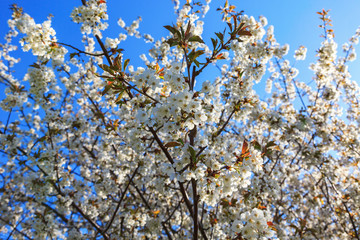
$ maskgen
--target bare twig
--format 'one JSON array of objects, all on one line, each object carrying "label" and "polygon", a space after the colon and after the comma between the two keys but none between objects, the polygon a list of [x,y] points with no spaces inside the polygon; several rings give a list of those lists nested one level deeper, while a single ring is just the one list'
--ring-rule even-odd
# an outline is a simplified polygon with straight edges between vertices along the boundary
[{"label": "bare twig", "polygon": [[106,54],[104,53],[96,54],[83,51],[69,44],[59,42],[55,42],[58,44],[69,47],[79,52],[80,53],[81,53],[92,56],[103,56]]}]

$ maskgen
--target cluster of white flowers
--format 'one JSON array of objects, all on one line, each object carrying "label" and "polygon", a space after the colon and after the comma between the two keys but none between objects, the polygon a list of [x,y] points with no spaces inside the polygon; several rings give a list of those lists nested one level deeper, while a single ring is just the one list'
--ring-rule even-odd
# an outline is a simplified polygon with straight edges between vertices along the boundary
[{"label": "cluster of white flowers", "polygon": [[[136,38],[140,38],[141,36],[140,32],[138,31],[139,25],[142,20],[141,17],[140,17],[133,21],[131,25],[126,27],[126,26],[123,27],[126,31],[129,36],[135,36]],[[119,20],[120,22],[120,23],[118,22],[119,25],[122,26],[126,24],[124,22]]]},{"label": "cluster of white flowers", "polygon": [[105,47],[108,48],[116,49],[120,42],[121,41],[117,38],[114,39],[110,38],[107,37],[105,41]]},{"label": "cluster of white flowers", "polygon": [[[6,96],[0,105],[9,114],[8,121],[0,124],[0,149],[7,161],[0,163],[1,189],[0,204],[0,236],[9,236],[15,239],[44,239],[56,236],[60,239],[157,239],[161,238],[180,239],[198,238],[209,239],[351,239],[359,236],[360,182],[359,158],[360,140],[360,89],[357,83],[350,80],[347,63],[356,59],[354,47],[358,42],[360,30],[343,46],[344,57],[339,57],[334,39],[326,36],[317,53],[318,59],[310,66],[314,73],[312,85],[297,80],[298,72],[290,60],[285,59],[290,46],[277,44],[272,26],[267,26],[267,19],[241,15],[235,17],[243,35],[226,31],[224,36],[215,35],[210,47],[202,36],[205,23],[199,18],[208,11],[210,0],[205,0],[203,5],[191,0],[180,6],[180,1],[175,1],[175,9],[178,15],[174,29],[185,32],[181,42],[174,33],[154,42],[152,36],[138,32],[140,17],[129,26],[120,18],[117,24],[126,30],[116,38],[104,38],[105,47],[114,49],[129,36],[142,37],[153,45],[148,54],[140,55],[147,67],[128,66],[127,70],[105,65],[104,56],[96,49],[94,38],[84,35],[82,40],[88,56],[81,61],[74,57],[62,65],[49,65],[43,58],[61,62],[67,49],[56,45],[55,31],[51,28],[49,20],[40,25],[24,13],[17,12],[9,22],[10,31],[5,44],[0,46],[0,81],[5,87]],[[90,0],[72,12],[73,21],[82,24],[81,32],[98,34],[108,26],[105,1]],[[34,55],[41,57],[26,73],[23,85],[13,76],[12,71],[18,61],[9,55],[15,47],[10,43],[17,34],[16,29],[26,35],[19,44],[25,44],[23,50],[32,49]],[[265,78],[269,98],[260,97],[253,86]],[[301,46],[294,54],[295,60],[304,60],[307,49]],[[203,75],[217,63],[220,71],[217,76]],[[109,61],[120,60],[125,65],[124,55],[106,55]],[[230,14],[233,9],[226,0],[226,9]],[[227,22],[235,27],[233,17]],[[170,46],[171,38],[176,46]]]},{"label": "cluster of white flowers", "polygon": [[294,58],[297,60],[305,60],[306,56],[307,48],[303,46],[301,46],[295,51]]},{"label": "cluster of white flowers", "polygon": [[269,212],[265,211],[256,208],[249,211],[241,214],[239,218],[234,221],[231,228],[235,233],[241,233],[241,236],[245,238],[250,240],[263,239],[268,239],[274,237],[275,233],[267,224],[271,219],[271,215]]},{"label": "cluster of white flowers", "polygon": [[36,24],[33,18],[32,18],[27,14],[13,14],[13,19],[8,21],[10,27],[16,26],[19,31],[25,35],[21,40],[21,45],[23,46],[23,50],[26,51],[32,50],[33,55],[41,57],[46,60],[51,59],[54,65],[58,66],[64,63],[64,57],[67,52],[65,48],[57,44],[56,34],[55,30],[51,26],[51,21],[50,19],[46,21],[41,24]]},{"label": "cluster of white flowers", "polygon": [[102,21],[108,20],[108,16],[106,12],[107,8],[105,1],[101,0],[90,0],[86,1],[86,5],[84,5],[77,7],[72,11],[71,16],[72,20],[76,23],[81,23],[81,32],[89,34],[93,32],[94,35],[102,36],[101,31],[107,29],[108,23]]}]

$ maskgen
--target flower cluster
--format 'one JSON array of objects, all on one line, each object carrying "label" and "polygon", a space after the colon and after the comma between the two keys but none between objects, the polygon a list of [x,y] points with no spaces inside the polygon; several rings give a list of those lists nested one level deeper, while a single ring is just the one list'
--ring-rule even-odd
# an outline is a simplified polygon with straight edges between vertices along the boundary
[{"label": "flower cluster", "polygon": [[21,40],[21,45],[23,46],[23,50],[26,51],[32,50],[33,56],[38,56],[46,60],[52,59],[54,65],[61,65],[64,61],[64,57],[67,51],[64,47],[58,45],[54,30],[51,26],[51,21],[50,19],[46,21],[41,24],[36,24],[33,18],[32,18],[26,13],[22,14],[21,9],[16,9],[13,15],[13,19],[8,21],[10,28],[16,27],[19,31],[25,35]]},{"label": "flower cluster", "polygon": [[[0,122],[0,152],[6,161],[0,161],[0,227],[0,236],[17,239],[76,239],[275,239],[355,239],[360,237],[360,172],[359,165],[360,133],[360,87],[351,78],[347,63],[356,59],[355,46],[358,42],[360,29],[343,46],[343,57],[338,50],[329,23],[328,11],[319,12],[323,22],[322,31],[327,33],[316,54],[317,58],[310,66],[314,76],[311,82],[298,80],[298,71],[287,57],[289,46],[277,43],[273,27],[269,26],[266,17],[255,18],[238,12],[228,1],[219,10],[223,16],[225,31],[215,33],[209,41],[203,37],[204,21],[200,20],[208,12],[210,1],[187,1],[182,5],[175,0],[176,24],[164,26],[170,34],[156,41],[149,35],[139,33],[140,17],[129,26],[120,18],[117,24],[126,31],[117,38],[101,38],[101,31],[107,27],[106,3],[101,0],[87,0],[71,13],[73,21],[81,24],[83,50],[68,44],[57,42],[50,20],[38,25],[29,15],[14,7],[5,44],[0,45],[0,81],[6,95],[0,104],[2,113],[8,114],[5,122]],[[143,67],[130,66],[127,52],[118,47],[129,36],[142,37],[153,46],[147,54],[142,54]],[[19,61],[10,55],[19,44],[39,58],[18,81],[13,72]],[[304,60],[307,52],[306,47],[300,47],[294,54],[295,60]],[[265,80],[268,99],[254,85]],[[19,32],[26,35],[17,43],[12,43]],[[67,49],[77,50],[65,59]]]},{"label": "flower cluster", "polygon": [[81,23],[81,32],[89,34],[93,32],[94,35],[102,36],[101,31],[107,29],[109,23],[101,21],[108,20],[108,16],[106,12],[107,8],[105,1],[101,0],[100,1],[96,0],[91,0],[86,2],[86,4],[79,7],[74,8],[71,14],[72,20],[76,23]]}]

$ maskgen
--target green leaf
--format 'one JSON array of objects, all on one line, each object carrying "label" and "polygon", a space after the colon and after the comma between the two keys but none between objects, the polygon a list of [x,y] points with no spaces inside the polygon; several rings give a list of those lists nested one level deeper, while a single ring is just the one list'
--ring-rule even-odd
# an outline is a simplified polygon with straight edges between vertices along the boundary
[{"label": "green leaf", "polygon": [[34,67],[35,68],[40,69],[40,65],[36,63],[32,63],[34,64],[30,65],[30,67]]},{"label": "green leaf", "polygon": [[[108,67],[113,71],[113,74],[114,76],[115,72],[119,72],[117,71],[122,70],[118,68],[118,66],[113,65]],[[121,68],[121,64],[120,67]]]},{"label": "green leaf", "polygon": [[268,148],[270,148],[274,146],[277,146],[275,142],[273,141],[271,141],[267,143],[265,147]]},{"label": "green leaf", "polygon": [[231,32],[232,30],[232,24],[228,22],[227,24],[229,27]]},{"label": "green leaf", "polygon": [[189,20],[185,34],[185,39],[187,39],[190,35],[191,25]]},{"label": "green leaf", "polygon": [[79,53],[70,53],[70,59],[74,58],[75,56],[79,56]]},{"label": "green leaf", "polygon": [[237,35],[242,36],[252,36],[252,35],[249,31],[245,30],[238,29],[240,30],[237,32]]},{"label": "green leaf", "polygon": [[190,37],[188,41],[191,42],[197,42],[204,43],[204,42],[200,37],[195,35],[195,36]]},{"label": "green leaf", "polygon": [[193,62],[195,61],[197,57],[202,56],[200,55],[204,54],[204,50],[198,50],[196,51],[192,51],[189,55],[189,57],[188,55],[190,61]]},{"label": "green leaf", "polygon": [[178,141],[176,142],[180,142],[183,146],[184,144],[184,143],[182,139],[180,138],[176,140]]},{"label": "green leaf", "polygon": [[124,62],[124,69],[123,69],[125,72],[127,65],[128,67],[128,65],[130,61],[130,59],[126,59]]},{"label": "green leaf", "polygon": [[262,148],[260,144],[255,140],[254,140],[250,143],[252,143],[253,147],[257,150],[261,151]]},{"label": "green leaf", "polygon": [[219,32],[220,33],[215,33],[218,38],[219,38],[222,44],[224,36],[223,34]]},{"label": "green leaf", "polygon": [[279,148],[275,142],[273,141],[271,141],[267,143],[264,149],[264,154],[269,157],[272,154],[273,150],[278,150]]},{"label": "green leaf", "polygon": [[181,27],[180,26],[181,36],[180,34],[179,39],[184,39],[185,37],[185,33],[183,28]]},{"label": "green leaf", "polygon": [[105,71],[111,74],[111,75],[115,75],[114,71],[111,69],[112,68],[104,64],[99,64],[99,67]]},{"label": "green leaf", "polygon": [[47,136],[46,135],[38,139],[38,142],[43,142],[49,137]]},{"label": "green leaf", "polygon": [[120,91],[115,101],[115,103],[117,103],[121,102],[123,95],[125,91],[125,89],[124,89]]},{"label": "green leaf", "polygon": [[41,65],[46,65],[49,61],[51,59],[47,59],[42,62],[41,61]]},{"label": "green leaf", "polygon": [[179,45],[179,42],[173,38],[171,38],[166,41],[170,46],[171,47],[178,45]]},{"label": "green leaf", "polygon": [[193,61],[198,68],[200,66],[200,64],[196,59]]},{"label": "green leaf", "polygon": [[218,41],[216,38],[216,40],[212,38],[211,39],[213,46],[213,48],[216,49]]},{"label": "green leaf", "polygon": [[190,147],[188,148],[190,153],[191,158],[194,162],[196,158],[196,153],[192,146],[188,146]]},{"label": "green leaf", "polygon": [[170,31],[173,35],[177,35],[175,34],[179,31],[177,29],[169,25],[167,25],[163,27]]},{"label": "green leaf", "polygon": [[121,59],[121,54],[120,54],[117,56],[116,57],[113,62],[113,66],[115,66],[110,68],[116,71],[121,70],[122,66]]},{"label": "green leaf", "polygon": [[181,35],[179,31],[179,30],[174,27],[167,25],[165,26],[164,27],[171,32],[174,36],[175,37],[179,39],[181,39]]},{"label": "green leaf", "polygon": [[181,145],[181,143],[173,141],[174,142],[169,142],[165,144],[165,147],[169,148],[170,147],[182,146]]},{"label": "green leaf", "polygon": [[112,87],[112,84],[107,84],[101,94],[102,94],[103,97]]}]

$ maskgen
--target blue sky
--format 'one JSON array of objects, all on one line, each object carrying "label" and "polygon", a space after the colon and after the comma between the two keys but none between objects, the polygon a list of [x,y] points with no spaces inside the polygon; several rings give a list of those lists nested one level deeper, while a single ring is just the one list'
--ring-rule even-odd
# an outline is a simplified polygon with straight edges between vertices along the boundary
[{"label": "blue sky", "polygon": [[[325,9],[331,9],[330,15],[333,21],[336,42],[340,45],[338,51],[341,51],[341,45],[351,37],[360,23],[360,5],[358,0],[296,0],[259,0],[255,1],[247,0],[229,0],[230,3],[237,6],[237,10],[244,10],[245,14],[257,17],[261,15],[266,16],[270,25],[274,25],[276,39],[281,44],[289,43],[290,47],[288,58],[292,59],[293,52],[302,44],[308,48],[307,60],[299,62],[295,65],[300,71],[299,77],[305,82],[310,82],[312,75],[307,66],[316,59],[315,52],[320,45],[321,40],[320,35],[323,31],[317,26],[321,23],[316,12]],[[120,16],[128,25],[140,15],[143,20],[140,25],[140,33],[149,33],[156,39],[167,35],[167,30],[162,27],[166,25],[170,25],[175,22],[175,15],[173,11],[173,4],[171,0],[134,0],[128,1],[108,0],[109,28],[103,35],[110,37],[117,37],[121,30],[116,23]],[[68,43],[81,48],[81,35],[79,31],[79,25],[72,22],[69,16],[74,7],[81,5],[81,0],[0,0],[0,35],[4,36],[7,30],[6,20],[10,17],[9,5],[15,3],[23,7],[25,12],[31,15],[37,23],[43,22],[51,12],[53,16],[53,27],[57,32],[57,36],[60,42]],[[204,20],[205,24],[203,39],[209,43],[214,31],[222,31],[225,25],[220,20],[221,16],[214,9],[224,4],[225,0],[212,0],[210,12]],[[139,55],[146,52],[150,45],[139,39],[132,38],[119,46],[125,49],[125,57],[131,59],[131,64],[135,65],[142,64]],[[17,70],[17,77],[21,78],[26,71],[27,67],[35,61],[31,54],[18,52],[16,56],[21,57],[22,61]],[[360,79],[360,72],[359,61],[350,63],[350,69],[353,79]],[[1,88],[0,98],[3,99],[2,86]],[[203,77],[211,79],[211,75]]]}]

